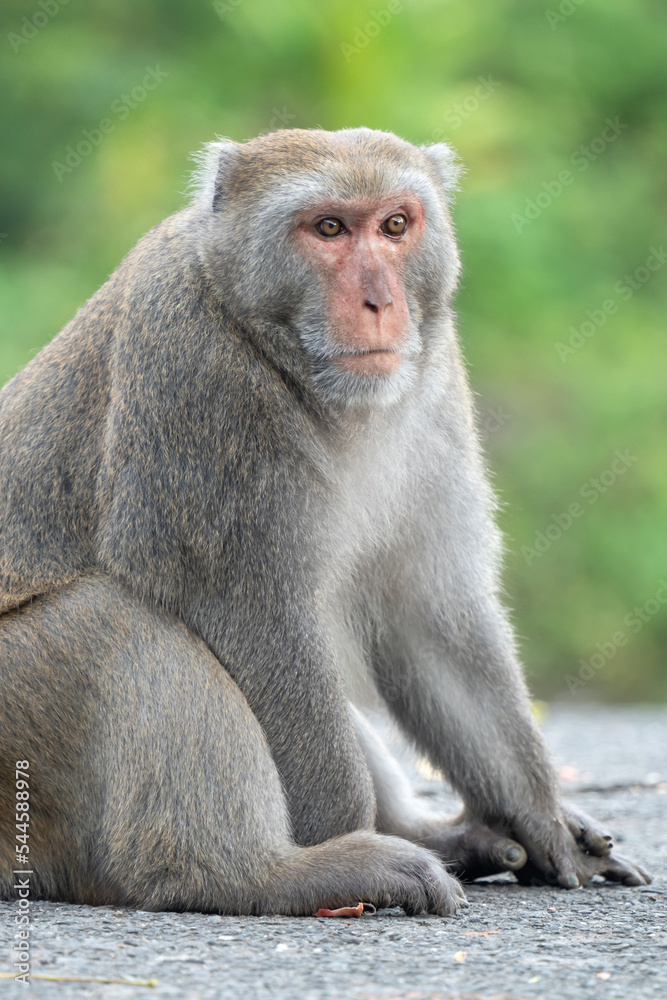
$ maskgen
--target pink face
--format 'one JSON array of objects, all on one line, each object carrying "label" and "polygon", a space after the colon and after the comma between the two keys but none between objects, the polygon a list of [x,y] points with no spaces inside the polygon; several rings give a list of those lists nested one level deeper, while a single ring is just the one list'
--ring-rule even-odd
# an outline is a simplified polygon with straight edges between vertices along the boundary
[{"label": "pink face", "polygon": [[421,201],[414,194],[398,193],[379,200],[363,200],[323,203],[300,217],[296,233],[297,244],[321,277],[326,297],[325,305],[334,356],[331,361],[347,372],[362,375],[388,376],[395,372],[403,362],[401,352],[408,340],[410,320],[403,284],[403,274],[407,257],[418,247],[424,228],[424,211]]}]

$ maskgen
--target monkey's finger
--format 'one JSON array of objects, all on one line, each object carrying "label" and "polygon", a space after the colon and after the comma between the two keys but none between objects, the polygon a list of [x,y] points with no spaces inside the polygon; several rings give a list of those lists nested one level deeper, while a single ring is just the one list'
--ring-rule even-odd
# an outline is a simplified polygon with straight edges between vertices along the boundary
[{"label": "monkey's finger", "polygon": [[580,846],[589,853],[598,857],[605,857],[610,854],[613,847],[613,840],[611,835],[607,832],[591,817],[585,813],[566,805],[563,809],[563,817],[568,830]]},{"label": "monkey's finger", "polygon": [[610,881],[620,882],[628,886],[646,885],[652,883],[652,876],[643,869],[637,865],[624,858],[617,856],[610,856],[600,874]]},{"label": "monkey's finger", "polygon": [[563,888],[570,889],[579,888],[580,884],[580,879],[572,867],[567,870],[561,871],[557,873],[557,884]]},{"label": "monkey's finger", "polygon": [[560,848],[549,855],[549,874],[555,874],[555,884],[563,888],[570,889],[578,888],[581,884],[580,874],[577,870],[576,865],[576,859],[569,850]]},{"label": "monkey's finger", "polygon": [[521,868],[514,872],[517,881],[522,885],[539,887],[554,886],[559,885],[555,871],[545,871],[542,867],[537,865],[529,859],[527,863]]},{"label": "monkey's finger", "polygon": [[527,864],[515,872],[516,879],[523,885],[560,887],[570,889],[579,888],[580,881],[571,859],[562,854],[555,857],[549,856],[547,863],[539,864],[529,858]]}]

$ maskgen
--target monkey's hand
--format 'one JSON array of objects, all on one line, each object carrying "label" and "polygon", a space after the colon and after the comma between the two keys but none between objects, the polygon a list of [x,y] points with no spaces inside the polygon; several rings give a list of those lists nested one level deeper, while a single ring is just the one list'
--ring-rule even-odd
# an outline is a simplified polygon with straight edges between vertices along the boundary
[{"label": "monkey's hand", "polygon": [[612,853],[613,844],[611,835],[603,830],[591,817],[569,806],[561,805],[553,817],[528,822],[514,829],[514,833],[527,851],[528,861],[516,874],[517,879],[524,885],[550,885],[573,888],[586,884],[594,875],[630,886],[645,885],[652,881],[651,876],[636,864]]}]

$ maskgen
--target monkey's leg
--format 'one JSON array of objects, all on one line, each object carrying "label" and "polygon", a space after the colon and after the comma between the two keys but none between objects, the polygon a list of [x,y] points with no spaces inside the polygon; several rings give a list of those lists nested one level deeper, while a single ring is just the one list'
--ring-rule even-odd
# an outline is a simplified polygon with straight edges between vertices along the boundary
[{"label": "monkey's leg", "polygon": [[424,845],[438,853],[449,871],[465,881],[523,867],[527,860],[526,852],[521,845],[482,823],[468,820],[465,810],[458,816],[437,815],[415,794],[409,780],[373,725],[361,712],[353,708],[353,715],[360,743],[373,778],[377,804],[376,828],[380,833],[396,835]]},{"label": "monkey's leg", "polygon": [[375,666],[378,686],[386,691],[388,706],[408,734],[436,766],[444,772],[465,801],[467,820],[494,828],[519,842],[528,854],[528,863],[520,869],[517,877],[570,888],[583,884],[596,874],[631,885],[644,884],[651,879],[641,868],[609,853],[609,842],[601,832],[575,821],[561,805],[556,776],[544,741],[536,724],[502,610],[486,597],[480,600],[470,599],[456,620],[446,623],[442,611],[425,605],[414,618],[394,616],[394,630],[378,650]]},{"label": "monkey's leg", "polygon": [[[328,637],[318,612],[296,573],[279,588],[269,590],[263,604],[241,579],[233,589],[243,596],[243,607],[226,605],[224,621],[207,641],[242,691],[261,726],[277,766],[288,802],[291,825],[296,842],[307,847],[359,829],[374,830],[375,800],[372,779],[360,747],[350,713],[347,695],[336,661],[335,645]],[[220,611],[205,605],[200,615],[203,623],[221,618]],[[273,569],[279,579],[284,570]]]},{"label": "monkey's leg", "polygon": [[363,830],[307,849],[294,845],[280,779],[261,729],[241,693],[207,647],[180,622],[145,607],[121,587],[101,576],[92,576],[0,618],[0,678],[4,695],[0,712],[0,898],[14,899],[16,767],[28,775],[30,891],[33,897],[84,903],[129,905],[151,910],[170,909],[238,913],[310,914],[320,907],[335,907],[365,900],[384,906],[390,899],[410,912],[452,913],[463,899],[460,887],[427,849]]}]

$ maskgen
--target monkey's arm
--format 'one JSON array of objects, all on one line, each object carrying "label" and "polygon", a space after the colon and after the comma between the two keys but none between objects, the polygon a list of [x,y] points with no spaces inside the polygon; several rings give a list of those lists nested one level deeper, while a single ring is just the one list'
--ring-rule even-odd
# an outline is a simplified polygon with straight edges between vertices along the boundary
[{"label": "monkey's arm", "polygon": [[517,870],[527,863],[526,851],[517,842],[481,823],[469,820],[463,815],[458,817],[435,814],[415,793],[408,778],[378,732],[365,715],[353,707],[352,712],[358,739],[373,779],[376,798],[376,827],[379,832],[401,837],[434,849],[440,854],[448,870],[463,880],[468,881],[509,870]]},{"label": "monkey's arm", "polygon": [[[415,628],[404,626],[385,647],[376,667],[378,686],[384,691],[390,708],[408,735],[448,777],[465,802],[463,823],[482,824],[521,843],[528,855],[528,862],[518,874],[519,879],[576,888],[596,874],[628,884],[645,884],[650,878],[640,868],[610,854],[610,839],[589,818],[563,809],[550,756],[532,714],[521,672],[513,652],[509,630],[500,608],[485,599],[485,603],[470,603],[448,630],[432,628],[417,641]],[[440,848],[437,834],[418,839],[437,850],[447,850],[446,838]]]},{"label": "monkey's arm", "polygon": [[449,779],[465,802],[464,821],[484,825],[518,841],[529,855],[523,875],[571,888],[597,874],[635,884],[647,881],[644,872],[610,856],[610,842],[593,822],[562,809],[557,779],[545,742],[533,716],[508,617],[497,596],[501,541],[493,519],[495,501],[482,463],[473,426],[471,402],[462,365],[455,354],[451,360],[444,391],[436,392],[432,406],[424,395],[422,419],[431,432],[409,456],[413,481],[404,529],[388,553],[383,568],[382,616],[375,633],[372,661],[377,685],[405,732]]}]

